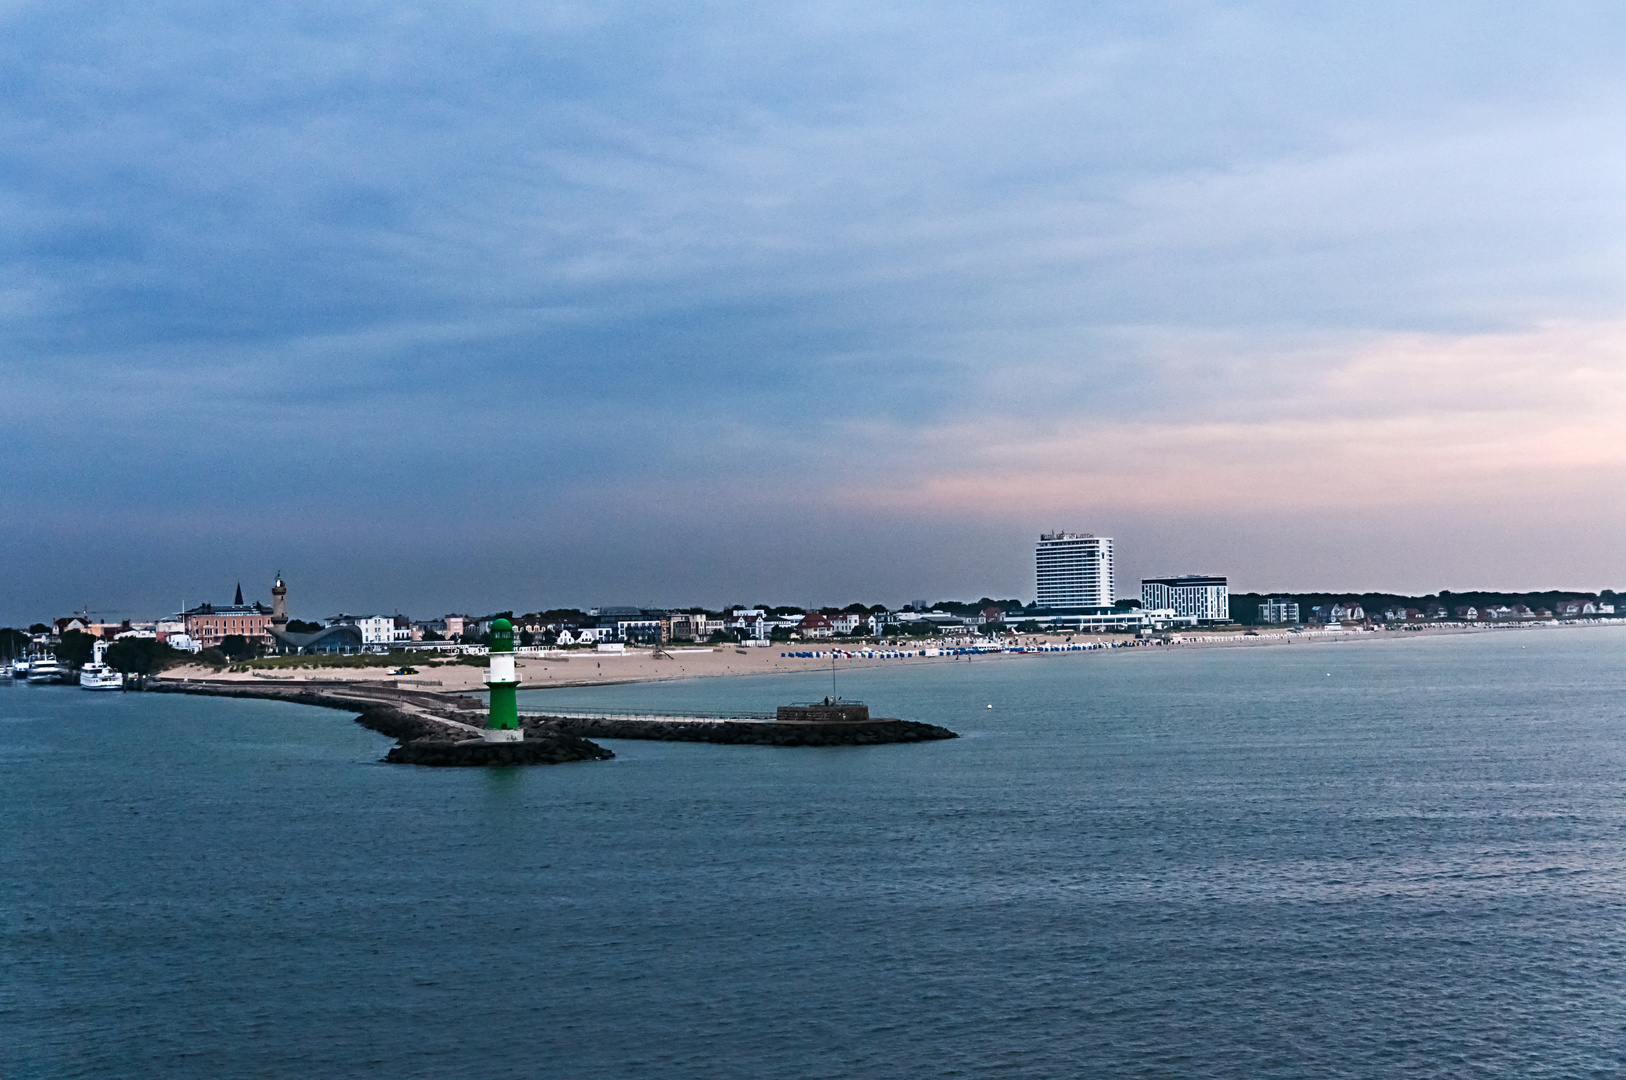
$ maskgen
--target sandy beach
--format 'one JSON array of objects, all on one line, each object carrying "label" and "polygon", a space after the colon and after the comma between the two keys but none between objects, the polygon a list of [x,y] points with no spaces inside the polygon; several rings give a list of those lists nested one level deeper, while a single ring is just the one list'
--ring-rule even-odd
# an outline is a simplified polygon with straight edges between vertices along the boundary
[{"label": "sandy beach", "polygon": [[[1104,652],[1128,649],[1305,647],[1329,647],[1447,635],[1523,632],[1559,632],[1598,622],[1488,626],[1446,626],[1407,630],[1365,629],[1292,631],[1277,629],[1175,632],[1164,642],[1138,641],[1129,635],[1023,635],[1003,651],[960,656],[953,653],[982,639],[951,639],[895,646],[859,646],[886,655],[864,656],[848,644],[829,641],[777,643],[770,647],[712,646],[671,646],[658,655],[648,648],[628,648],[625,652],[567,651],[518,658],[518,672],[526,689],[780,673],[829,669],[833,651],[836,664],[845,669],[903,664],[990,663],[1037,656],[1076,655],[1083,645]],[[372,682],[451,693],[483,690],[484,666],[449,664],[432,667],[419,663],[417,675],[394,675],[388,667],[317,667],[283,670],[216,671],[203,665],[186,665],[166,671],[166,678],[289,683],[314,680]]]}]

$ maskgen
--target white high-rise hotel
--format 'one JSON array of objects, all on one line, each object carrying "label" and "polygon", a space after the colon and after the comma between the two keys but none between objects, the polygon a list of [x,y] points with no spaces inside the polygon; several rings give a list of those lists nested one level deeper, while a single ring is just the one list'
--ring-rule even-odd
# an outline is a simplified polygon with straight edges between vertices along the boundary
[{"label": "white high-rise hotel", "polygon": [[1036,550],[1038,606],[1053,608],[1111,608],[1115,604],[1112,538],[1063,532],[1041,534]]}]

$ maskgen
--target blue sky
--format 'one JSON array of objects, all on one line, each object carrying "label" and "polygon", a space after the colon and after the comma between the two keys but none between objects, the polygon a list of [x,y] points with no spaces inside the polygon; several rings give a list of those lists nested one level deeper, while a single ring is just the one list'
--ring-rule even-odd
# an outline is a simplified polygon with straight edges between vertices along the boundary
[{"label": "blue sky", "polygon": [[397,607],[416,614],[548,604],[904,601],[922,596],[1032,595],[1032,536],[1057,526],[1117,536],[1122,594],[1144,573],[1226,572],[1240,588],[1626,587],[1619,492],[1626,475],[1626,201],[1626,10],[1610,4],[716,4],[0,3],[0,610],[0,623],[88,607],[138,614],[290,578],[295,614]]}]

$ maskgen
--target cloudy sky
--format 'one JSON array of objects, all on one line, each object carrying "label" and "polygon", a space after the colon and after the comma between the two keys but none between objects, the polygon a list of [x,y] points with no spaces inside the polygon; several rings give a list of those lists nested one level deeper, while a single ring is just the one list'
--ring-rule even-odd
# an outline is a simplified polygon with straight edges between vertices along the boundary
[{"label": "cloudy sky", "polygon": [[1114,535],[1123,596],[1143,573],[1225,572],[1236,589],[1626,588],[1626,9],[1617,3],[711,3],[27,2],[0,2],[0,623],[88,608],[142,616],[288,576],[295,615],[397,608],[416,614],[562,604],[819,603],[1032,595],[1032,541],[1042,528]]}]

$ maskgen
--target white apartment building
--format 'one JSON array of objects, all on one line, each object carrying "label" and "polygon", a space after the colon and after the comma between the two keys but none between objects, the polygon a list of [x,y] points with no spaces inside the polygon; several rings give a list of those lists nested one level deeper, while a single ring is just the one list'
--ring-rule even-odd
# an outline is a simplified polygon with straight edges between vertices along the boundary
[{"label": "white apartment building", "polygon": [[373,616],[349,618],[341,617],[339,621],[351,623],[361,632],[363,646],[376,645],[391,645],[395,639],[395,620],[393,616]]},{"label": "white apartment building", "polygon": [[1262,624],[1295,624],[1300,622],[1298,603],[1284,598],[1274,598],[1258,605],[1258,621]]},{"label": "white apartment building", "polygon": [[855,628],[868,621],[868,615],[849,612],[844,612],[838,615],[829,617],[834,632],[850,636]]},{"label": "white apartment building", "polygon": [[1141,580],[1141,601],[1143,609],[1150,611],[1171,610],[1175,616],[1193,618],[1200,622],[1229,622],[1230,618],[1227,578],[1196,575],[1182,575]]},{"label": "white apartment building", "polygon": [[1115,604],[1112,538],[1064,532],[1042,534],[1036,547],[1037,605],[1048,608],[1110,608]]}]

